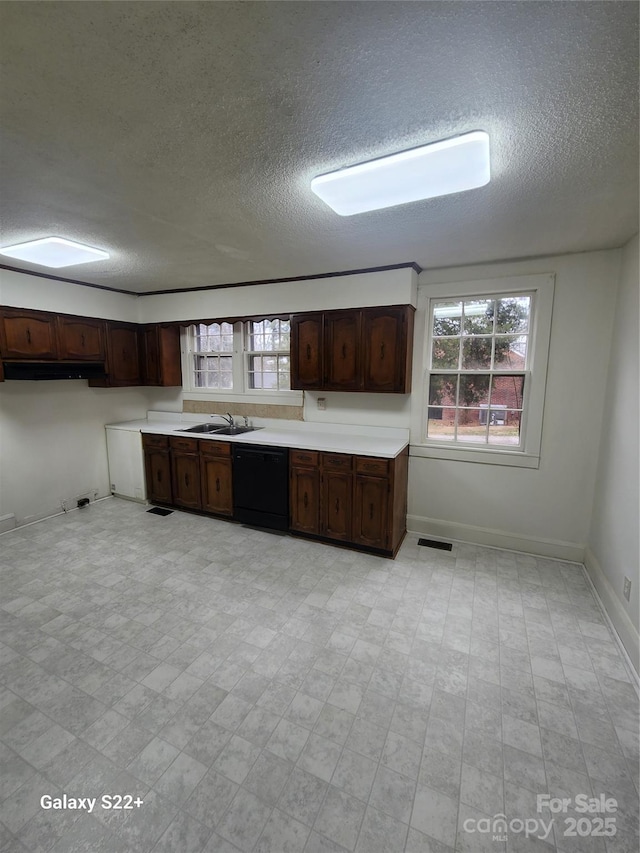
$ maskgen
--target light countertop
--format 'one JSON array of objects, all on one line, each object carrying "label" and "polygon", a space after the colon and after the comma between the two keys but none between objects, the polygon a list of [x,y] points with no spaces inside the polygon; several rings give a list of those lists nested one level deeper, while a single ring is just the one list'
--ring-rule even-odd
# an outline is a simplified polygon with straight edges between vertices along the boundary
[{"label": "light countertop", "polygon": [[316,450],[388,458],[394,458],[409,445],[409,429],[304,422],[252,419],[252,426],[260,427],[254,431],[235,436],[187,433],[184,429],[199,423],[214,422],[224,426],[223,421],[203,415],[199,415],[164,412],[148,412],[148,418],[115,424],[108,424],[108,428],[145,433],[191,437],[207,441],[223,441],[246,444],[276,446],[307,450]]}]

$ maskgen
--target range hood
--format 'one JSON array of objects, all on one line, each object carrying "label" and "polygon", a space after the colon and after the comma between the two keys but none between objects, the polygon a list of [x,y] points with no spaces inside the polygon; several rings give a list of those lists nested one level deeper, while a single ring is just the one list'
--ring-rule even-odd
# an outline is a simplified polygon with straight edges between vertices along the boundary
[{"label": "range hood", "polygon": [[94,362],[84,363],[62,362],[10,362],[6,361],[3,363],[5,380],[61,380],[106,378],[105,363]]}]

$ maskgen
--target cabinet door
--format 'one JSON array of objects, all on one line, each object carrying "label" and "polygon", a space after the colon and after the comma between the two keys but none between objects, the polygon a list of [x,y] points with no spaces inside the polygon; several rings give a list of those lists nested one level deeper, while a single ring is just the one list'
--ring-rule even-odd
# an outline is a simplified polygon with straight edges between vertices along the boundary
[{"label": "cabinet door", "polygon": [[364,351],[363,390],[375,392],[393,392],[407,393],[410,389],[410,365],[411,361],[410,328],[413,312],[408,306],[394,306],[392,307],[369,308],[363,309],[363,343]]},{"label": "cabinet door", "polygon": [[361,385],[360,364],[360,347],[361,311],[342,311],[325,313],[325,380],[324,387],[328,390],[359,390]]},{"label": "cabinet door", "polygon": [[96,319],[68,317],[58,317],[59,349],[59,358],[80,361],[105,361],[104,322]]},{"label": "cabinet door", "polygon": [[58,358],[55,315],[42,312],[18,309],[5,308],[2,312],[0,327],[0,349],[4,358],[11,359],[54,359]]},{"label": "cabinet door", "polygon": [[290,472],[290,507],[291,519],[290,526],[292,530],[317,535],[320,531],[320,470],[316,467],[301,467],[293,466]]},{"label": "cabinet door", "polygon": [[108,384],[116,386],[142,385],[142,380],[140,366],[138,339],[138,326],[131,324],[108,323]]},{"label": "cabinet door", "polygon": [[221,515],[232,516],[233,512],[232,485],[232,463],[230,458],[214,456],[205,456],[201,455],[200,460],[201,480],[202,510]]},{"label": "cabinet door", "polygon": [[291,388],[295,390],[305,390],[321,389],[323,385],[323,315],[319,312],[314,313],[297,315],[292,317],[291,326]]},{"label": "cabinet door", "polygon": [[352,475],[333,471],[324,471],[322,477],[322,534],[329,538],[345,541],[351,541],[351,513],[352,491]]},{"label": "cabinet door", "polygon": [[145,447],[145,468],[148,499],[153,502],[171,504],[172,500],[171,470],[169,450]]},{"label": "cabinet door", "polygon": [[198,455],[189,453],[182,453],[173,449],[172,454],[172,469],[173,503],[178,506],[194,509],[201,509],[200,469],[200,461]]},{"label": "cabinet door", "polygon": [[142,335],[142,377],[145,385],[154,386],[182,386],[181,358],[180,349],[180,332],[178,326],[166,327],[155,325],[145,326]]},{"label": "cabinet door", "polygon": [[353,542],[373,548],[384,549],[388,548],[389,530],[389,481],[386,479],[361,475],[356,475],[354,494],[353,519]]}]

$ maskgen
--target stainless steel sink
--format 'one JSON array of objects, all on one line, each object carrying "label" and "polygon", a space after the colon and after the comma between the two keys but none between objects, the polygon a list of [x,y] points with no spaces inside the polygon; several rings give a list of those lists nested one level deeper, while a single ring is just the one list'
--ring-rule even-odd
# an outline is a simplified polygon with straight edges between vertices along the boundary
[{"label": "stainless steel sink", "polygon": [[225,427],[217,429],[213,432],[218,435],[225,435],[229,436],[238,435],[245,433],[254,431],[262,427],[243,427],[235,426],[233,427]]},{"label": "stainless steel sink", "polygon": [[254,431],[262,427],[256,427],[230,426],[222,427],[213,423],[205,423],[196,425],[192,427],[178,430],[176,431],[204,434],[211,434],[232,436]]},{"label": "stainless steel sink", "polygon": [[219,424],[209,423],[205,423],[196,425],[190,428],[187,428],[176,430],[181,432],[200,433],[213,433],[217,432],[220,428]]}]

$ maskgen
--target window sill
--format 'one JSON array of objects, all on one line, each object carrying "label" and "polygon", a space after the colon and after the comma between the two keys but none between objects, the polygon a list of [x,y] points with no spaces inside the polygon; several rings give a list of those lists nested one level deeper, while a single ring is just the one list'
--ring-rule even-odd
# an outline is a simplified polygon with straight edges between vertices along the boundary
[{"label": "window sill", "polygon": [[497,449],[448,447],[440,445],[410,444],[409,452],[410,456],[476,463],[535,469],[539,468],[540,456],[522,451],[510,451]]},{"label": "window sill", "polygon": [[256,391],[247,391],[243,393],[231,391],[223,391],[212,389],[198,391],[183,391],[183,400],[224,402],[233,403],[248,403],[289,406],[303,406],[303,391],[295,391],[266,392]]}]

